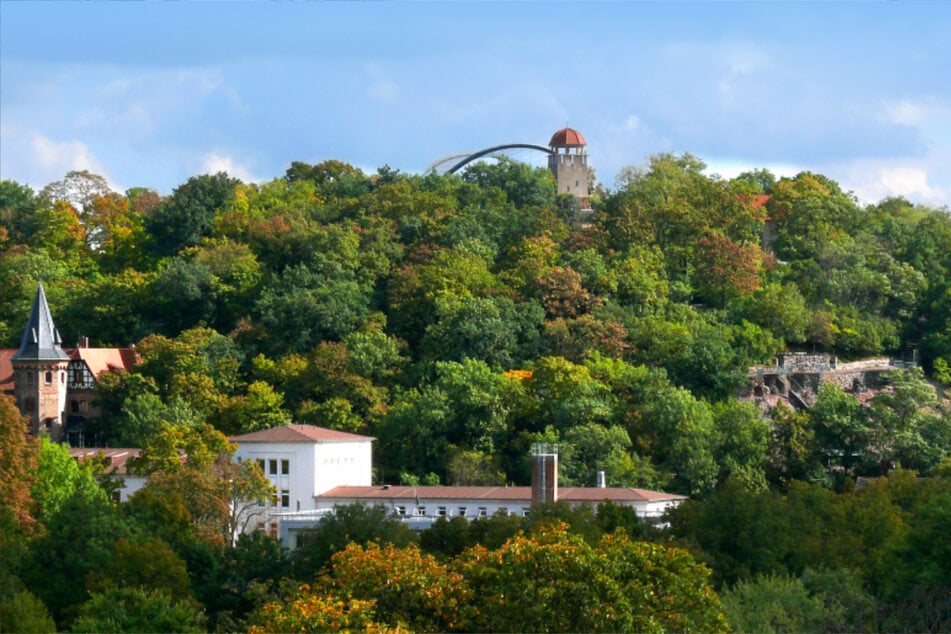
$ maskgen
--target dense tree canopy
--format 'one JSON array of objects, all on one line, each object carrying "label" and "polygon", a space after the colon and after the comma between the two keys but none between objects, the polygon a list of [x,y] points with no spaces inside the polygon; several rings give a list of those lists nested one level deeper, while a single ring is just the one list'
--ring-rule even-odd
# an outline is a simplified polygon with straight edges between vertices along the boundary
[{"label": "dense tree canopy", "polygon": [[[945,541],[951,437],[951,214],[894,197],[865,206],[824,175],[806,172],[785,179],[757,169],[730,180],[706,175],[703,161],[692,155],[657,154],[621,173],[615,192],[600,188],[591,218],[579,216],[576,202],[556,194],[551,173],[509,160],[472,164],[460,176],[408,175],[384,166],[372,175],[340,161],[294,162],[283,176],[257,185],[220,174],[195,175],[166,196],[142,186],[115,193],[100,175],[76,171],[40,190],[0,180],[0,342],[16,348],[36,287],[41,280],[66,345],[88,335],[98,347],[135,345],[142,362],[127,373],[100,376],[97,399],[102,415],[86,424],[105,444],[143,447],[139,468],[151,481],[128,504],[115,506],[92,472],[52,445],[26,440],[24,423],[8,400],[0,400],[0,555],[12,563],[0,571],[4,613],[23,630],[54,620],[60,629],[156,628],[276,631],[353,628],[514,629],[537,617],[555,629],[720,630],[726,626],[699,568],[681,552],[600,536],[607,528],[662,541],[672,538],[710,566],[731,626],[741,629],[940,629],[949,623]],[[229,467],[226,436],[291,422],[311,423],[377,437],[377,482],[527,485],[531,442],[559,442],[563,483],[592,486],[601,470],[611,486],[636,486],[689,494],[695,499],[674,515],[666,538],[613,509],[584,516],[553,510],[575,530],[519,535],[519,518],[440,524],[420,546],[372,509],[343,511],[288,562],[271,538],[234,543],[251,501],[269,494],[258,473]],[[872,355],[918,360],[919,368],[896,370],[871,394],[824,385],[809,409],[761,411],[738,399],[753,364],[768,363],[780,350],[822,352],[847,360]],[[404,574],[411,613],[401,613],[372,576]],[[676,611],[634,600],[681,576]],[[539,584],[531,561],[557,560],[566,578]],[[112,587],[102,574],[137,577],[116,562],[142,562],[136,587]],[[484,614],[470,611],[466,591],[493,598]],[[332,561],[365,569],[365,577],[333,575]],[[545,612],[558,588],[575,601]],[[425,597],[422,573],[443,594]],[[886,478],[858,492],[858,478]],[[863,600],[853,611],[841,598],[849,593]]]}]

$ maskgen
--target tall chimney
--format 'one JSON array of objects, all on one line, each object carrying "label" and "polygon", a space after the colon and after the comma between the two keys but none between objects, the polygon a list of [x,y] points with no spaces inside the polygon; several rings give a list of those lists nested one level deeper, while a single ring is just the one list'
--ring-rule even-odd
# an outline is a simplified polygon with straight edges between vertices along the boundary
[{"label": "tall chimney", "polygon": [[605,471],[599,470],[597,473],[597,488],[606,488],[606,476]]},{"label": "tall chimney", "polygon": [[535,443],[532,447],[532,504],[548,504],[557,502],[558,498],[557,444]]}]

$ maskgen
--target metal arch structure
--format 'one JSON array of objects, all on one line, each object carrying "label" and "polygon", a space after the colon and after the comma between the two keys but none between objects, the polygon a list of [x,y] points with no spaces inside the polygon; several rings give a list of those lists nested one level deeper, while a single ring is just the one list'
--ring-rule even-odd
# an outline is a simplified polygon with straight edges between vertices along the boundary
[{"label": "metal arch structure", "polygon": [[431,163],[424,172],[425,174],[436,173],[440,173],[439,171],[440,167],[447,164],[454,165],[459,162],[459,160],[470,156],[473,152],[458,152],[441,158]]},{"label": "metal arch structure", "polygon": [[510,149],[527,149],[539,151],[549,155],[555,153],[550,148],[536,144],[518,143],[511,143],[490,147],[467,155],[460,161],[447,170],[446,174],[453,174],[460,169],[471,162],[488,155],[497,152]]}]

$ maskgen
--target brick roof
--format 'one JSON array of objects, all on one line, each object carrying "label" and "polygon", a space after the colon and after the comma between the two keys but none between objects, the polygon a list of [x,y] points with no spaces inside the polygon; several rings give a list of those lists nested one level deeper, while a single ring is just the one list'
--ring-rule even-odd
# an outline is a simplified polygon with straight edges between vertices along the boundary
[{"label": "brick roof", "polygon": [[376,438],[328,429],[310,425],[295,424],[280,427],[257,431],[237,436],[230,437],[231,441],[240,443],[259,442],[266,443],[315,442],[347,442],[372,441]]},{"label": "brick roof", "polygon": [[132,457],[136,457],[141,453],[141,449],[135,448],[69,448],[70,455],[78,461],[93,459],[97,457],[107,460],[110,466],[106,471],[120,475],[128,475],[127,466],[127,460]]},{"label": "brick roof", "polygon": [[[531,503],[531,487],[479,486],[378,486],[338,486],[318,496],[325,499],[398,500],[468,500],[472,501],[487,500],[507,500],[527,503]],[[589,502],[593,503],[609,500],[617,502],[651,502],[688,499],[685,496],[633,488],[559,487],[558,500],[569,502]]]}]

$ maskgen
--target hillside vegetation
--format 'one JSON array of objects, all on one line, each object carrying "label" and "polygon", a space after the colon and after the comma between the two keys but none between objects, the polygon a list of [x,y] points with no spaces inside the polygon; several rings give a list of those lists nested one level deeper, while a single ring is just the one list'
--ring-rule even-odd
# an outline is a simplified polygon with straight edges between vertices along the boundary
[{"label": "hillside vegetation", "polygon": [[[462,176],[406,175],[385,167],[370,175],[342,162],[294,163],[283,177],[262,184],[245,184],[224,174],[194,176],[166,197],[144,187],[113,193],[100,176],[76,171],[38,192],[12,181],[0,181],[0,342],[16,348],[40,280],[66,345],[88,335],[94,346],[135,346],[143,362],[129,373],[102,376],[99,386],[103,415],[89,424],[104,445],[143,447],[159,474],[180,446],[212,456],[222,437],[290,423],[307,423],[375,436],[375,480],[382,483],[528,484],[531,443],[558,442],[562,485],[593,486],[603,470],[609,486],[633,486],[689,494],[694,500],[671,518],[671,532],[650,538],[677,543],[711,566],[731,626],[750,630],[941,629],[951,620],[945,539],[951,527],[951,413],[940,389],[951,381],[951,215],[894,198],[864,206],[823,175],[808,173],[778,180],[762,169],[728,181],[703,174],[704,163],[691,155],[663,155],[623,172],[618,190],[592,192],[594,215],[582,227],[576,198],[556,194],[551,173],[507,160],[471,166]],[[346,610],[332,620],[311,623],[264,601],[281,596],[329,615],[333,597],[240,585],[232,606],[214,606],[220,584],[282,579],[273,544],[245,542],[241,551],[225,547],[226,510],[197,517],[202,492],[221,502],[229,493],[214,488],[208,465],[155,480],[120,517],[74,473],[62,478],[72,513],[52,494],[6,487],[3,521],[32,535],[19,552],[24,614],[41,598],[61,626],[104,627],[89,619],[114,605],[150,605],[172,619],[166,628],[242,627],[226,620],[260,606],[259,627],[376,627],[381,603],[351,589]],[[921,368],[891,372],[887,387],[863,403],[835,386],[824,386],[811,409],[762,411],[737,399],[752,364],[767,363],[782,350],[818,351],[849,359],[878,355],[920,360]],[[165,561],[166,593],[112,587],[95,568],[122,547],[128,560],[148,552]],[[461,610],[416,623],[417,614],[382,621],[426,629],[495,629],[503,623]],[[498,551],[470,550],[452,565],[473,584],[492,585],[488,561],[516,543],[500,539]],[[171,614],[175,592],[200,600],[206,612]],[[623,548],[598,536],[573,544],[590,561],[595,548]],[[73,544],[88,544],[74,570],[48,553],[75,551]],[[724,627],[714,602],[704,604],[702,630]],[[891,476],[862,492],[851,492],[858,476]],[[93,508],[102,521],[69,524],[68,518]],[[636,617],[625,612],[602,622],[622,629]],[[563,525],[537,533],[539,553]],[[86,579],[83,593],[65,592],[69,579]],[[5,454],[9,473],[34,473]],[[352,549],[336,561],[380,555]],[[130,575],[117,558],[105,575]],[[45,464],[56,470],[55,448],[46,447]],[[477,536],[459,534],[466,549],[482,542]],[[615,570],[610,592],[625,586]]]}]

